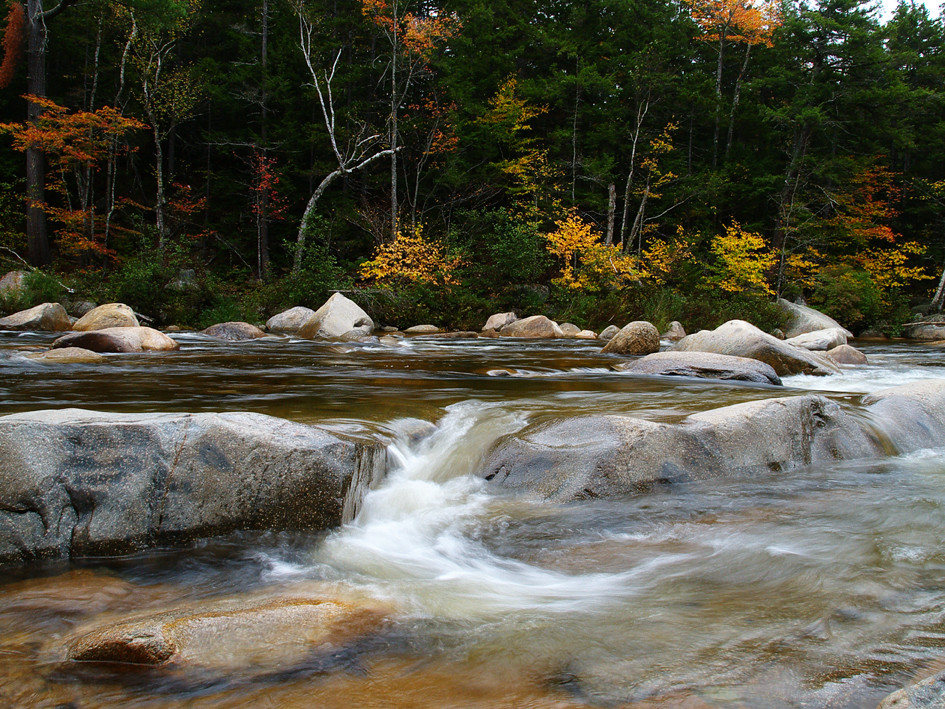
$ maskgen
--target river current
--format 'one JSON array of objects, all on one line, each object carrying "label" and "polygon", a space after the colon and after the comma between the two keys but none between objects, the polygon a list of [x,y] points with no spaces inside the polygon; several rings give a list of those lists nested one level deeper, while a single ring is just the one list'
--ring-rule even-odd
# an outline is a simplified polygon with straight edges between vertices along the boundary
[{"label": "river current", "polygon": [[[662,422],[741,401],[818,392],[854,409],[863,394],[898,384],[945,377],[941,348],[905,343],[858,343],[871,363],[831,377],[788,377],[780,387],[624,375],[611,369],[622,357],[602,355],[596,342],[414,338],[371,344],[342,344],[275,338],[231,344],[182,333],[179,353],[109,356],[105,365],[53,365],[31,362],[20,353],[51,341],[45,334],[1,334],[0,339],[0,414],[49,408],[77,407],[110,411],[251,411],[390,438],[391,470],[350,524],[326,534],[240,533],[186,547],[4,570],[0,585],[0,697],[7,706],[288,707],[873,707],[893,689],[945,667],[945,447],[898,457],[680,484],[633,496],[561,504],[498,493],[471,473],[497,438],[535,421],[610,411]],[[113,613],[270,589],[285,590],[317,581],[343,594],[380,599],[398,608],[393,627],[349,657],[274,679],[235,676],[208,684],[165,683],[152,679],[63,673],[47,649],[77,625]],[[434,424],[433,433],[416,441],[416,419]]]}]

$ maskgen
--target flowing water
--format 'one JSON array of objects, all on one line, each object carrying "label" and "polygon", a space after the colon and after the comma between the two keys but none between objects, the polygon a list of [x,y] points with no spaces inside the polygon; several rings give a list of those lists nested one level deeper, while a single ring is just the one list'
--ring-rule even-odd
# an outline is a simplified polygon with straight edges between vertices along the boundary
[{"label": "flowing water", "polygon": [[[471,474],[494,440],[533,421],[606,411],[665,421],[730,403],[819,391],[853,408],[863,393],[921,379],[945,378],[940,348],[901,344],[864,345],[872,364],[830,378],[789,377],[782,388],[624,375],[610,369],[620,358],[600,354],[598,345],[577,341],[449,340],[421,337],[372,345],[334,344],[273,338],[234,345],[182,334],[180,353],[112,356],[102,365],[46,365],[26,360],[21,352],[48,343],[49,337],[29,333],[0,339],[0,413],[74,406],[112,411],[254,411],[391,437],[392,469],[353,522],[328,534],[240,533],[179,549],[10,569],[0,588],[0,697],[8,706],[379,707],[874,707],[886,693],[945,664],[945,447],[888,459],[673,485],[642,495],[559,504],[502,494]],[[262,591],[287,592],[313,584],[390,604],[392,623],[382,634],[333,659],[280,673],[234,672],[210,682],[167,682],[158,677],[63,670],[60,643],[74,627],[116,614]],[[436,425],[432,434],[418,441],[408,435],[419,418]]]}]

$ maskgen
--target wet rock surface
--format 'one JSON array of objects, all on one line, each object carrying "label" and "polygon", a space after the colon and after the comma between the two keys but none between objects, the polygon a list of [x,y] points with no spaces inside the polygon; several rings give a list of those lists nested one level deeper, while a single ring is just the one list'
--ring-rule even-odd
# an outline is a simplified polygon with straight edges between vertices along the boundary
[{"label": "wet rock surface", "polygon": [[237,321],[216,324],[203,330],[202,334],[229,341],[243,341],[261,338],[267,336],[265,332],[259,328],[249,323]]},{"label": "wet rock surface", "polygon": [[637,374],[665,376],[677,376],[749,382],[776,385],[782,384],[780,378],[771,366],[754,359],[700,352],[657,352],[634,361],[617,365],[617,369]]},{"label": "wet rock surface", "polygon": [[162,543],[175,543],[240,529],[326,529],[354,517],[364,491],[384,474],[387,458],[379,444],[336,435],[320,428],[251,413],[197,414],[115,414],[71,409],[0,416],[0,561],[23,561],[34,558],[121,553]]},{"label": "wet rock surface", "polygon": [[53,349],[64,348],[81,348],[95,352],[128,353],[135,353],[153,351],[173,351],[181,348],[177,342],[163,333],[152,328],[139,326],[135,327],[115,327],[85,332],[77,332],[66,335],[55,340],[52,345]]}]

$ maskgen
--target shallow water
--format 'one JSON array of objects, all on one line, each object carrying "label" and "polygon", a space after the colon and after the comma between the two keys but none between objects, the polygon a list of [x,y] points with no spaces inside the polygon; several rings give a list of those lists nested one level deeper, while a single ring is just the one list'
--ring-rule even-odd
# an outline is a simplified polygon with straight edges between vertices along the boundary
[{"label": "shallow water", "polygon": [[[911,344],[864,345],[872,364],[831,378],[789,377],[782,388],[632,376],[609,369],[622,358],[600,354],[598,346],[577,341],[440,340],[423,336],[387,346],[340,345],[276,338],[231,345],[192,335],[180,336],[182,351],[163,355],[112,355],[105,364],[57,366],[26,361],[17,353],[50,340],[34,334],[0,338],[0,413],[72,406],[118,411],[256,411],[294,419],[397,433],[411,417],[436,423],[434,435],[412,444],[402,435],[390,450],[396,465],[354,522],[327,535],[240,533],[179,550],[156,550],[119,559],[87,559],[11,571],[0,591],[0,694],[9,706],[252,706],[557,707],[590,706],[771,707],[870,707],[912,676],[938,670],[945,649],[945,449],[924,451],[879,462],[853,463],[733,479],[686,482],[634,497],[556,504],[498,494],[469,473],[496,438],[537,419],[606,411],[671,422],[695,411],[743,401],[818,391],[853,407],[861,394],[887,386],[945,375],[939,349]],[[72,671],[61,664],[63,639],[77,626],[123,613],[248,592],[288,592],[314,582],[353,597],[372,597],[396,607],[389,630],[343,656],[281,672],[234,673],[212,681],[168,682],[166,677]]]}]

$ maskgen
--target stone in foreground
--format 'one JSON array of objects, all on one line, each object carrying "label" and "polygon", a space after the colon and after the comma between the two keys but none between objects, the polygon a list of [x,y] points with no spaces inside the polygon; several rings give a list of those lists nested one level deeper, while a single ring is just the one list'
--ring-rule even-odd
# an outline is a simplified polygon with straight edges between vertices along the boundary
[{"label": "stone in foreground", "polygon": [[159,544],[186,541],[240,529],[321,530],[352,519],[365,489],[385,471],[387,457],[379,443],[334,434],[323,429],[252,413],[150,414],[118,414],[69,409],[0,416],[0,561],[23,561],[36,558],[122,553]]},{"label": "stone in foreground", "polygon": [[71,329],[81,332],[94,331],[122,327],[138,327],[140,324],[133,310],[127,305],[120,303],[112,303],[99,306],[91,310],[74,323]]},{"label": "stone in foreground", "polygon": [[656,327],[647,321],[635,321],[626,325],[610,339],[601,351],[605,353],[636,355],[645,355],[658,352],[660,347],[660,336]]},{"label": "stone in foreground", "polygon": [[511,337],[539,339],[563,338],[564,334],[558,324],[543,315],[536,315],[511,322],[502,328],[499,334],[503,337]]},{"label": "stone in foreground", "polygon": [[259,328],[249,323],[238,321],[231,321],[210,326],[202,331],[203,334],[219,339],[230,341],[244,341],[261,338],[267,336],[265,332]]},{"label": "stone in foreground", "polygon": [[234,670],[257,672],[280,671],[310,663],[315,653],[327,655],[369,634],[378,632],[386,625],[390,609],[375,602],[341,600],[303,593],[270,597],[234,597],[193,604],[144,617],[134,617],[79,631],[69,644],[67,655],[72,662],[112,663],[183,670],[199,670],[225,673]]},{"label": "stone in foreground", "polygon": [[850,338],[854,335],[841,326],[837,321],[823,313],[807,306],[790,302],[783,298],[778,299],[778,306],[788,315],[788,322],[784,330],[786,338],[792,338],[807,333],[825,329],[839,328],[844,331],[846,337]]},{"label": "stone in foreground", "polygon": [[60,303],[45,303],[26,310],[21,311],[0,319],[0,330],[29,331],[65,331],[72,329],[72,323],[66,311]]},{"label": "stone in foreground", "polygon": [[297,335],[302,338],[336,338],[356,330],[365,335],[370,335],[374,328],[374,322],[361,307],[340,293],[335,293],[319,308],[299,330]]},{"label": "stone in foreground", "polygon": [[163,333],[148,327],[137,327],[118,327],[92,331],[72,333],[59,338],[51,345],[54,349],[70,347],[77,347],[97,352],[124,353],[137,353],[149,351],[175,351],[181,346],[174,340]]},{"label": "stone in foreground", "polygon": [[877,709],[943,709],[945,705],[945,671],[927,678],[913,685],[897,691],[889,695],[878,705]]},{"label": "stone in foreground", "polygon": [[677,352],[669,351],[650,354],[638,360],[617,365],[618,369],[636,374],[667,376],[677,376],[750,382],[764,384],[781,385],[780,378],[771,366],[754,359],[701,352]]},{"label": "stone in foreground", "polygon": [[671,351],[698,351],[751,358],[770,364],[780,377],[793,374],[831,375],[841,371],[835,363],[825,356],[794,346],[765,333],[750,323],[739,320],[731,320],[711,331],[704,330],[687,336],[674,345]]}]

